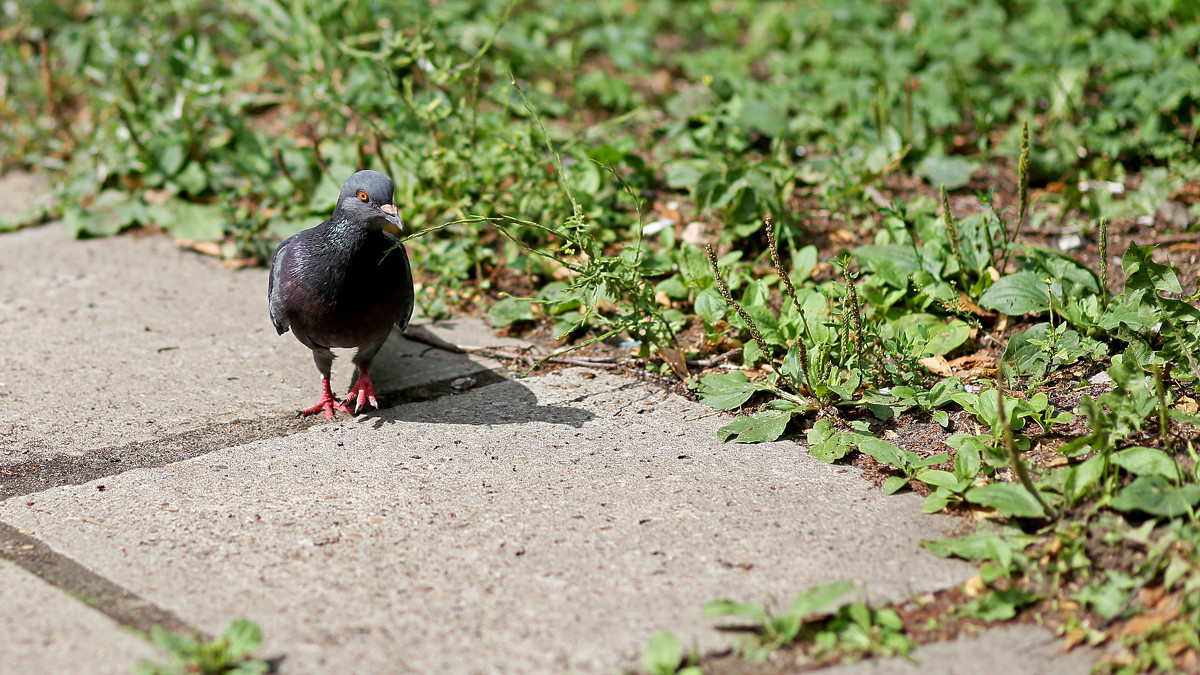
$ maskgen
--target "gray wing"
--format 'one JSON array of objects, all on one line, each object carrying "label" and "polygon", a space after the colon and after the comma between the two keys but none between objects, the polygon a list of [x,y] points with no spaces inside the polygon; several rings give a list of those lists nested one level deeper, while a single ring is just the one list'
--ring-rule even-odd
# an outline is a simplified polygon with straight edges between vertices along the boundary
[{"label": "gray wing", "polygon": [[279,335],[287,332],[290,326],[287,318],[282,295],[281,278],[289,261],[290,253],[290,245],[296,237],[295,235],[283,241],[277,248],[273,256],[270,271],[268,293],[269,312],[274,325]]}]

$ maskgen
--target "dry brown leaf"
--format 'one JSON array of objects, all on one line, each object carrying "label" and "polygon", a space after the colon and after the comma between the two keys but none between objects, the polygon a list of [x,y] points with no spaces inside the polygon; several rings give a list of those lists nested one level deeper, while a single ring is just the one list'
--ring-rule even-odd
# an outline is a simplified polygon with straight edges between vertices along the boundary
[{"label": "dry brown leaf", "polygon": [[960,310],[969,312],[978,316],[985,317],[990,317],[995,316],[995,313],[984,309],[978,305],[966,295],[960,295],[957,301],[957,305]]},{"label": "dry brown leaf", "polygon": [[1055,455],[1044,462],[1043,466],[1050,468],[1064,466],[1069,463],[1068,459],[1062,455]]},{"label": "dry brown leaf", "polygon": [[241,269],[255,265],[257,261],[252,258],[230,258],[222,261],[225,266],[229,269],[236,270]]},{"label": "dry brown leaf", "polygon": [[1166,645],[1166,649],[1168,654],[1173,657],[1176,657],[1190,646],[1186,640],[1181,639],[1172,642]]},{"label": "dry brown leaf", "polygon": [[1061,538],[1055,536],[1047,542],[1043,549],[1043,552],[1050,555],[1057,555],[1061,550],[1063,545]]},{"label": "dry brown leaf", "polygon": [[1139,599],[1144,607],[1156,610],[1161,610],[1165,608],[1164,601],[1170,601],[1166,594],[1166,588],[1162,585],[1142,587],[1139,592]]},{"label": "dry brown leaf", "polygon": [[838,229],[830,232],[829,235],[830,239],[838,243],[845,244],[856,242],[856,235],[850,231]]},{"label": "dry brown leaf", "polygon": [[978,366],[993,368],[995,364],[995,358],[986,353],[981,351],[959,357],[949,362],[950,366],[956,369],[965,369]]},{"label": "dry brown leaf", "polygon": [[218,242],[198,242],[190,240],[181,239],[176,241],[177,245],[186,250],[190,250],[205,255],[216,257],[222,257],[221,247]]},{"label": "dry brown leaf", "polygon": [[659,352],[676,376],[683,380],[687,380],[690,376],[683,351],[680,348],[659,346]]},{"label": "dry brown leaf", "polygon": [[1191,415],[1195,415],[1200,413],[1200,406],[1194,398],[1187,396],[1183,396],[1177,401],[1176,408],[1185,413]]},{"label": "dry brown leaf", "polygon": [[976,598],[987,590],[987,585],[983,580],[981,575],[977,574],[970,578],[964,583],[963,590],[964,594],[970,598]]},{"label": "dry brown leaf", "polygon": [[1087,635],[1087,632],[1081,629],[1074,629],[1076,630],[1069,631],[1064,638],[1063,645],[1061,651],[1065,653],[1070,651],[1076,646],[1083,642]]},{"label": "dry brown leaf", "polygon": [[1189,649],[1179,660],[1179,664],[1183,672],[1197,672],[1200,660],[1197,656],[1197,652],[1193,649]]},{"label": "dry brown leaf", "polygon": [[940,355],[921,359],[918,362],[932,373],[944,377],[949,377],[953,375],[953,372],[944,356]]},{"label": "dry brown leaf", "polygon": [[1174,603],[1167,611],[1159,611],[1137,615],[1127,621],[1120,630],[1120,637],[1142,635],[1178,617],[1179,613],[1178,603]]}]

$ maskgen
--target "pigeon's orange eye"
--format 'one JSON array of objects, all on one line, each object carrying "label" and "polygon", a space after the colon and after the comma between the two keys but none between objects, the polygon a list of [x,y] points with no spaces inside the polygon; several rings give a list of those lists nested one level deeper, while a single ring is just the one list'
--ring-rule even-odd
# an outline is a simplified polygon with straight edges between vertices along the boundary
[{"label": "pigeon's orange eye", "polygon": [[366,202],[370,199],[365,191],[360,190],[357,192],[357,196],[362,202]]}]

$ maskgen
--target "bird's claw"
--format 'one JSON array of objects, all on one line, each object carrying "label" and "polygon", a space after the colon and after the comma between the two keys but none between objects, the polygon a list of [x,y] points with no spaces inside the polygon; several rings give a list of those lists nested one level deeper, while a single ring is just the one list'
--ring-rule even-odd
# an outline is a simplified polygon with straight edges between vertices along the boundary
[{"label": "bird's claw", "polygon": [[334,420],[334,409],[341,410],[348,413],[353,414],[345,404],[338,402],[332,393],[328,378],[322,378],[322,398],[317,404],[309,408],[299,411],[298,417],[308,416],[323,411],[329,420]]},{"label": "bird's claw", "polygon": [[378,409],[379,407],[374,392],[373,384],[369,376],[366,371],[360,371],[359,377],[341,405],[347,407],[354,401],[354,413],[361,411],[365,403],[369,401],[370,405]]},{"label": "bird's claw", "polygon": [[343,404],[341,404],[331,397],[327,399],[323,398],[319,403],[309,408],[299,411],[298,417],[309,416],[323,410],[328,419],[334,420],[334,410],[340,410],[352,414],[354,413]]}]

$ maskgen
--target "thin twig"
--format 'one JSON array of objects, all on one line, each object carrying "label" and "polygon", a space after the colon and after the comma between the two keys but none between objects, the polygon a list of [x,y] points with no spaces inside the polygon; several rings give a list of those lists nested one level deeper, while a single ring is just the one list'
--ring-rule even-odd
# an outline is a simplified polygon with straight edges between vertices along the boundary
[{"label": "thin twig", "polygon": [[733,356],[741,353],[742,348],[738,347],[718,355],[705,359],[688,360],[686,363],[689,367],[702,368],[709,368],[720,364],[728,360]]}]

